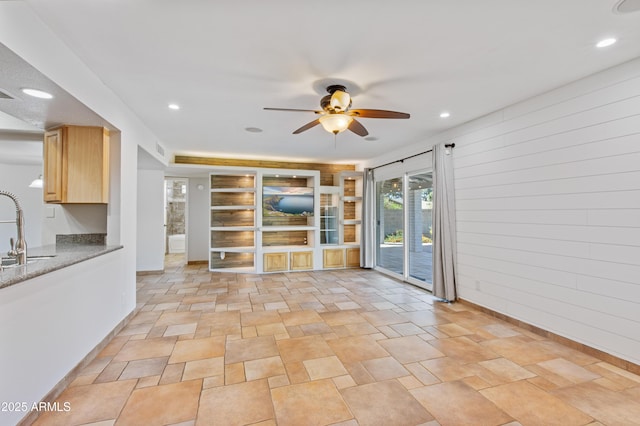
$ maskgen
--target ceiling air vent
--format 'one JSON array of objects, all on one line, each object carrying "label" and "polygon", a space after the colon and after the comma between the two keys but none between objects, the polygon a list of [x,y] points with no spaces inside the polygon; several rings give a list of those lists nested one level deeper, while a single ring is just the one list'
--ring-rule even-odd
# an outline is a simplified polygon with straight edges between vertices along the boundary
[{"label": "ceiling air vent", "polygon": [[620,0],[614,7],[614,12],[622,14],[630,13],[640,11],[640,0]]},{"label": "ceiling air vent", "polygon": [[165,152],[163,147],[158,143],[156,143],[156,150],[160,155],[164,157]]},{"label": "ceiling air vent", "polygon": [[14,97],[10,95],[2,89],[0,87],[0,99],[14,99]]}]

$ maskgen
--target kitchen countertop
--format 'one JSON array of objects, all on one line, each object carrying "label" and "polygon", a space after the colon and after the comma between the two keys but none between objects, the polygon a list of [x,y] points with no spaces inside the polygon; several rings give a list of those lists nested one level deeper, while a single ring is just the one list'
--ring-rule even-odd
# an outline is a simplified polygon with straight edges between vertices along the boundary
[{"label": "kitchen countertop", "polygon": [[47,258],[37,260],[29,259],[26,265],[6,267],[0,272],[0,289],[22,282],[29,279],[55,271],[80,262],[103,255],[124,247],[120,245],[74,244],[65,244],[63,245],[51,245],[32,248],[28,248],[27,253],[28,257],[45,257]]}]

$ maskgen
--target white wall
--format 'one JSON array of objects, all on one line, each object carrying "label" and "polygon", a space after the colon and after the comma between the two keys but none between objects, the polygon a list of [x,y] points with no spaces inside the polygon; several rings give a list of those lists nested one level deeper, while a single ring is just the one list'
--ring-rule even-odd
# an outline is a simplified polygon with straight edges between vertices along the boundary
[{"label": "white wall", "polygon": [[109,198],[109,202],[107,208],[107,245],[118,245],[121,243],[122,197],[123,190],[122,185],[121,150],[121,136],[119,132],[113,131],[110,134],[110,150],[109,154],[110,176],[109,174],[110,181],[109,185],[110,189]]},{"label": "white wall", "polygon": [[[35,178],[42,174],[42,165],[27,165],[5,164],[0,163],[0,189],[9,191],[17,195],[24,213],[27,246],[32,248],[55,243],[57,234],[107,233],[107,218],[108,207],[104,205],[69,205],[47,204],[43,202],[42,189],[27,187]],[[0,253],[5,254],[9,248],[9,237],[16,238],[16,224],[0,224]],[[9,198],[3,197],[0,200],[0,220],[15,220],[15,207]]]},{"label": "white wall", "polygon": [[[21,165],[0,163],[0,190],[6,190],[16,195],[23,210],[24,220],[25,238],[27,242],[27,248],[42,246],[42,217],[44,205],[42,189],[28,187],[30,183],[42,173],[42,165]],[[5,256],[10,247],[9,238],[16,238],[17,231],[15,223],[0,223],[0,255]],[[14,220],[16,216],[15,206],[11,199],[0,195],[0,220]]]},{"label": "white wall", "polygon": [[108,206],[104,204],[80,204],[76,205],[72,204],[65,205],[53,204],[48,204],[43,208],[45,209],[44,218],[41,218],[42,224],[42,245],[56,244],[56,235],[83,234],[107,234],[107,216]]},{"label": "white wall", "polygon": [[460,293],[463,298],[636,363],[640,361],[640,59],[502,110],[494,124],[487,126],[467,126],[465,134],[455,138],[454,158],[458,237]]},{"label": "white wall", "polygon": [[[20,344],[5,344],[0,354],[1,373],[0,396],[4,400],[37,402],[82,358],[134,309],[136,301],[135,273],[136,269],[137,167],[138,145],[153,153],[158,140],[116,95],[106,87],[31,10],[27,3],[14,1],[0,3],[0,39],[2,43],[103,118],[120,130],[118,157],[112,161],[118,176],[112,176],[111,182],[122,182],[122,187],[112,187],[107,215],[108,237],[110,242],[119,242],[124,248],[110,255],[102,256],[22,283],[15,287],[0,289],[0,305],[23,307],[32,315],[26,316],[16,315],[17,321],[0,321],[0,336],[20,336]],[[24,413],[0,413],[0,424],[14,424]],[[32,331],[39,324],[44,324],[44,331],[49,330],[48,321],[59,326],[47,336]],[[64,312],[63,319],[52,321],[51,308]],[[53,296],[49,298],[39,290],[47,290]],[[152,155],[166,165],[166,159]],[[26,297],[24,304],[19,303],[20,297]],[[52,338],[62,335],[64,340]]]},{"label": "white wall", "polygon": [[[209,220],[210,208],[208,178],[189,178],[188,201],[188,206],[187,211],[188,215],[187,224],[188,230],[187,243],[188,261],[204,261],[208,260],[209,246]],[[202,185],[203,190],[198,189],[198,185]]]},{"label": "white wall", "polygon": [[[124,250],[119,250],[0,290],[0,339],[2,346],[0,353],[0,401],[14,401],[25,402],[30,406],[44,396],[100,342],[131,311],[129,282],[121,265],[126,261]],[[18,411],[1,411],[0,425],[14,425],[27,413]]]},{"label": "white wall", "polygon": [[138,183],[137,238],[136,261],[136,271],[158,271],[164,269],[164,251],[165,247],[164,234],[164,174],[162,170],[138,170]]},{"label": "white wall", "polygon": [[[436,143],[455,142],[454,156],[458,244],[459,293],[462,298],[638,364],[640,359],[640,61],[635,60],[504,109],[441,134],[426,143],[412,147],[415,153]],[[377,160],[379,164],[393,159]]]}]

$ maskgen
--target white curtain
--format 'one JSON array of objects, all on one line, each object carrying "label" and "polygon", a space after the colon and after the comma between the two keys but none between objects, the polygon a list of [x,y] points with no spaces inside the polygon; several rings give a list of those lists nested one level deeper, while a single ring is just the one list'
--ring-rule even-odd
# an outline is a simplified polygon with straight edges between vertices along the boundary
[{"label": "white curtain", "polygon": [[362,213],[361,236],[360,263],[362,268],[374,268],[375,232],[374,214],[375,210],[375,190],[374,173],[373,169],[368,168],[364,170],[363,187]]},{"label": "white curtain", "polygon": [[447,154],[444,143],[433,147],[433,186],[434,190],[433,205],[433,295],[447,301],[455,301],[457,297],[457,291],[456,232],[454,186],[452,156]]}]

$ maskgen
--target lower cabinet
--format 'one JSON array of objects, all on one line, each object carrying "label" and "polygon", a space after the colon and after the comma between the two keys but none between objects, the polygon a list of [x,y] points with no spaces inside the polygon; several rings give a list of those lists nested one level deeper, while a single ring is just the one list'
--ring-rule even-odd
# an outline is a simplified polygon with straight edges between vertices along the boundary
[{"label": "lower cabinet", "polygon": [[345,264],[344,261],[344,249],[323,249],[323,268],[327,269],[334,268],[343,268]]},{"label": "lower cabinet", "polygon": [[263,268],[264,272],[273,272],[288,271],[288,253],[284,252],[280,253],[264,253],[264,263]]},{"label": "lower cabinet", "polygon": [[306,270],[313,269],[313,251],[302,251],[298,252],[290,252],[290,270]]},{"label": "lower cabinet", "polygon": [[347,248],[346,251],[346,267],[360,267],[360,248],[356,247],[354,248]]},{"label": "lower cabinet", "polygon": [[323,249],[323,269],[342,268],[348,267],[346,268],[360,267],[360,247],[352,247],[348,248]]},{"label": "lower cabinet", "polygon": [[313,251],[295,251],[293,252],[281,252],[265,253],[263,259],[263,272],[282,272],[300,270],[313,270]]},{"label": "lower cabinet", "polygon": [[[273,272],[281,272],[301,270],[314,270],[314,251],[308,251],[297,251],[269,252],[263,254],[263,262],[262,271],[266,273]],[[356,268],[360,267],[360,249],[357,247],[343,248],[327,249],[323,249],[323,260],[322,269]]]}]

